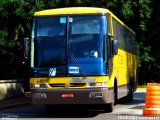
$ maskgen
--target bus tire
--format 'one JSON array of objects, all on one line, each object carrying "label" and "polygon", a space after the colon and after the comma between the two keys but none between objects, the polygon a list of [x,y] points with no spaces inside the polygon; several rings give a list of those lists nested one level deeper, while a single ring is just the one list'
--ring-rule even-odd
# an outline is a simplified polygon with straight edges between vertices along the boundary
[{"label": "bus tire", "polygon": [[117,103],[118,97],[118,93],[117,80],[115,78],[114,84],[113,95],[114,105],[118,104]]},{"label": "bus tire", "polygon": [[130,82],[130,86],[129,93],[126,97],[124,97],[125,102],[129,102],[133,100],[133,82],[131,78]]}]

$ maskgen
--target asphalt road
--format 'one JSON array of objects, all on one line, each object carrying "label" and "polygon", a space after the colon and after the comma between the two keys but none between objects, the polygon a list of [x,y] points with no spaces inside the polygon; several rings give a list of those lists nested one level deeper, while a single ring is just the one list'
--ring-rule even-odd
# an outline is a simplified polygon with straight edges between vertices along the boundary
[{"label": "asphalt road", "polygon": [[115,107],[113,112],[111,113],[106,113],[102,110],[93,108],[88,110],[85,109],[80,106],[75,106],[71,108],[70,106],[66,109],[62,108],[64,109],[58,108],[60,109],[53,109],[52,113],[48,113],[48,112],[45,107],[46,106],[41,105],[35,106],[29,105],[31,106],[26,106],[9,109],[1,110],[0,113],[0,117],[4,120],[6,120],[3,118],[12,118],[12,120],[14,120],[26,118],[31,119],[35,118],[42,119],[46,119],[46,118],[50,119],[50,118],[58,120],[71,120],[71,119],[75,120],[79,119],[92,120],[121,120],[125,119],[129,120],[136,119],[141,119],[145,120],[145,118],[141,118],[143,107],[144,109],[145,101],[145,92],[146,91],[142,90],[134,93],[134,100],[128,103],[119,102]]}]

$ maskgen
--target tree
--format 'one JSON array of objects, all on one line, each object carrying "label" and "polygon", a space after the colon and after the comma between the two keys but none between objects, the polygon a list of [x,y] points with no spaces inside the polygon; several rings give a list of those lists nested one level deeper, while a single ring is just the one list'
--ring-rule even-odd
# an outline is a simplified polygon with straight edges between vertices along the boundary
[{"label": "tree", "polygon": [[78,6],[89,7],[95,7],[108,8],[117,16],[136,32],[137,38],[138,56],[139,76],[140,82],[147,82],[153,80],[157,81],[160,76],[160,53],[159,48],[160,48],[159,44],[160,34],[159,36],[160,31],[160,27],[156,27],[160,25],[160,10],[159,5],[160,7],[160,2],[156,0],[1,0],[0,3],[0,59],[0,65],[2,69],[0,69],[0,78],[18,77],[21,73],[16,75],[16,71],[21,71],[19,66],[23,66],[22,61],[24,60],[23,57],[22,46],[23,48],[23,38],[30,36],[31,29],[33,16],[34,12],[45,9],[50,9],[64,7],[74,7]]}]

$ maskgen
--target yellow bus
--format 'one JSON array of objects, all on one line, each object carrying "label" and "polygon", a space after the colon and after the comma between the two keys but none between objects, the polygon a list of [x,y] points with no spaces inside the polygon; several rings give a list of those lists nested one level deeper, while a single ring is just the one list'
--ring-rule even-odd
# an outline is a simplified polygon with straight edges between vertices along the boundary
[{"label": "yellow bus", "polygon": [[62,8],[46,10],[35,12],[34,16],[30,47],[30,65],[31,69],[30,80],[30,86],[33,104],[42,104],[47,106],[58,105],[99,105],[104,106],[104,110],[112,112],[114,105],[118,99],[125,97],[127,101],[132,100],[133,98],[133,93],[136,89],[137,85],[136,76],[137,65],[136,64],[136,46],[135,33],[111,12],[107,9],[88,7],[72,7],[68,8]]}]

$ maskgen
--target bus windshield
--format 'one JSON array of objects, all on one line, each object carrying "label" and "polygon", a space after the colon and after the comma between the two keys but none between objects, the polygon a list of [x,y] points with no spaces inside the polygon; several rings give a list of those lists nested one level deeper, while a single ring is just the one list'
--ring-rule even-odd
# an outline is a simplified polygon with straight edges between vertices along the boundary
[{"label": "bus windshield", "polygon": [[80,76],[82,71],[87,75],[98,75],[105,74],[104,69],[105,69],[103,63],[104,59],[103,54],[104,56],[103,50],[104,52],[104,41],[106,38],[107,31],[106,26],[106,16],[94,15],[80,15],[76,16],[66,16],[60,17],[62,16],[54,17],[56,16],[42,17],[38,17],[36,18],[35,31],[35,44],[34,67],[37,68],[44,68],[49,69],[53,68],[55,73],[53,76],[72,76],[72,75],[76,76]]}]

